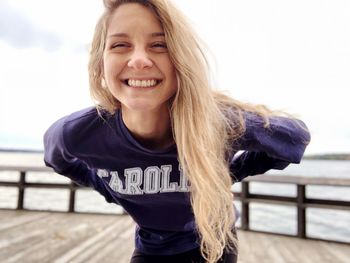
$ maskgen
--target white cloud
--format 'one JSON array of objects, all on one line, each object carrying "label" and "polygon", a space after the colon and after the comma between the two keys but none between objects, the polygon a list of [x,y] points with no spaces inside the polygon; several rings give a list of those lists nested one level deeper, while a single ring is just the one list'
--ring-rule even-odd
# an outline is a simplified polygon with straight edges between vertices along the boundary
[{"label": "white cloud", "polygon": [[0,2],[0,38],[9,43],[15,47],[22,48],[41,47],[47,50],[54,50],[60,47],[60,40],[58,36],[51,32],[47,30],[43,30],[40,26],[36,25],[24,14],[22,14],[17,10],[5,2]]},{"label": "white cloud", "polygon": [[[100,15],[103,6],[102,1],[97,0],[93,1],[79,0],[69,1],[71,0],[50,1],[42,0],[33,0],[29,1],[23,0],[2,0],[2,5],[10,9],[16,10],[16,15],[30,21],[33,27],[39,28],[43,31],[51,32],[51,34],[59,36],[68,46],[76,45],[78,43],[86,43],[90,42],[98,16]],[[16,21],[12,21],[13,25],[17,22]]]},{"label": "white cloud", "polygon": [[79,53],[74,53],[69,50],[61,50],[48,53],[40,49],[35,48],[27,49],[17,49],[6,45],[0,42],[0,55],[4,61],[7,61],[9,66],[3,66],[0,71],[1,103],[0,107],[1,111],[0,122],[7,125],[1,125],[0,131],[9,133],[30,135],[34,137],[39,137],[48,126],[52,122],[63,114],[67,114],[72,111],[91,104],[89,99],[88,88],[88,78],[86,70],[87,54]]}]

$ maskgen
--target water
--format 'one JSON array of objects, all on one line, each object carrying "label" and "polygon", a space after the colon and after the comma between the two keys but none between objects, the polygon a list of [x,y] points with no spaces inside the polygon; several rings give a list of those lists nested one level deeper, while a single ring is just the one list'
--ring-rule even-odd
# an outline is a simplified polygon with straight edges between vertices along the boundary
[{"label": "water", "polygon": [[[328,209],[308,208],[306,213],[307,219],[307,236],[349,242],[350,242],[350,211]],[[297,212],[295,207],[255,203],[251,203],[250,225],[252,229],[291,234],[297,234]],[[282,171],[269,171],[268,174],[275,175],[283,175],[340,178],[350,178],[350,161],[334,161],[306,160],[298,165],[291,165]],[[27,188],[26,193],[24,207],[31,209],[43,209],[63,211],[67,211],[68,205],[69,194],[68,190],[43,189]],[[78,190],[76,197],[76,210],[83,212],[103,212],[119,214],[123,211],[119,206],[107,203],[101,195],[91,190]],[[307,197],[350,201],[350,189],[346,187],[316,186],[307,186],[306,191]],[[270,194],[279,195],[296,196],[296,186],[292,185],[261,183],[253,182],[250,187],[252,193]],[[25,158],[14,155],[11,156],[0,154],[0,164],[14,164],[20,159],[22,164],[42,165],[42,157],[40,154],[34,155],[25,155]],[[65,177],[50,173],[33,173],[29,172],[27,176],[27,182],[38,182],[61,183],[70,182]],[[17,189],[9,187],[0,187],[0,207],[15,208],[17,200]],[[13,181],[17,181],[19,177],[17,172],[0,172],[0,180]],[[233,185],[234,191],[240,191],[240,183]],[[236,206],[240,210],[240,201],[235,201]],[[240,219],[237,224],[240,225]]]},{"label": "water", "polygon": [[[307,222],[307,235],[311,237],[350,242],[350,211],[329,209],[311,208],[307,208],[306,212]],[[268,231],[289,234],[297,234],[297,211],[296,207],[256,203],[251,203],[250,225],[252,229]],[[339,178],[350,178],[350,161],[304,160],[300,165],[292,164],[282,171],[272,170],[267,173],[273,175],[298,176],[318,177]],[[350,201],[350,187],[320,186],[306,186],[306,196],[310,198],[317,198],[321,199]],[[296,185],[263,183],[254,182],[250,184],[250,192],[254,193],[274,195],[282,195],[296,197]],[[232,188],[236,191],[240,191],[241,185],[237,184]],[[240,205],[238,201],[236,204],[240,210]]]}]

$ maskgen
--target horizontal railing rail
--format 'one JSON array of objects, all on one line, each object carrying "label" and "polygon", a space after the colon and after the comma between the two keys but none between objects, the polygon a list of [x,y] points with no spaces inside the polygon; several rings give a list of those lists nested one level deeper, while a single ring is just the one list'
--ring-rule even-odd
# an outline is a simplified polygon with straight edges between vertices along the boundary
[{"label": "horizontal railing rail", "polygon": [[[241,192],[234,192],[235,198],[241,201],[241,229],[266,233],[272,233],[267,231],[257,231],[250,228],[250,206],[251,202],[294,206],[297,208],[297,235],[282,234],[282,235],[293,236],[318,240],[325,240],[318,238],[312,238],[306,235],[306,208],[312,208],[337,209],[350,211],[350,201],[338,200],[331,200],[310,198],[306,197],[306,187],[311,185],[343,187],[350,187],[350,179],[330,178],[294,176],[260,175],[259,176],[249,177],[241,182]],[[51,168],[38,166],[10,166],[0,165],[0,171],[14,171],[19,172],[19,180],[15,182],[13,181],[0,181],[0,186],[9,187],[18,187],[17,210],[35,210],[33,209],[28,209],[24,207],[25,192],[27,188],[69,189],[69,204],[67,212],[80,212],[75,210],[75,195],[77,189],[89,189],[78,185],[73,182],[67,183],[54,183],[26,182],[26,176],[28,172],[49,173],[55,173]],[[250,193],[250,184],[253,182],[279,184],[287,184],[296,185],[297,189],[297,193],[295,197]],[[334,241],[341,243],[349,243],[345,242]],[[53,210],[44,210],[48,212]]]}]

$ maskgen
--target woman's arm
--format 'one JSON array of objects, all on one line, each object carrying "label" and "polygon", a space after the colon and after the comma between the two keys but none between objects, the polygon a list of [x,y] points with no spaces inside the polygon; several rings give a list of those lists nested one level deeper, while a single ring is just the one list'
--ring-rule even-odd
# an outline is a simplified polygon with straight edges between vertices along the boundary
[{"label": "woman's arm", "polygon": [[243,150],[243,153],[233,156],[230,162],[230,170],[233,175],[235,181],[240,181],[250,175],[261,174],[271,169],[277,169],[281,170],[285,168],[291,163],[299,163],[310,140],[310,134],[305,124],[300,120],[278,116],[273,116],[269,117],[269,127],[264,127],[265,122],[263,118],[253,113],[247,112],[244,114],[246,126],[245,133],[235,143],[234,148],[237,150]]},{"label": "woman's arm", "polygon": [[81,161],[73,156],[68,150],[66,146],[64,136],[64,132],[65,118],[62,118],[54,123],[46,132],[44,135],[44,160],[45,164],[53,169],[57,173],[68,177],[77,183],[81,185],[91,187],[87,179],[88,178],[87,174],[90,172],[87,166]]},{"label": "woman's arm", "polygon": [[44,136],[44,161],[46,165],[52,168],[57,173],[66,176],[78,184],[84,186],[93,188],[102,194],[105,198],[107,202],[115,202],[115,201],[107,189],[103,180],[98,177],[95,170],[88,167],[87,164],[72,154],[67,145],[65,139],[69,136],[71,131],[65,127],[66,123],[66,118],[62,118],[54,123],[46,132]]}]

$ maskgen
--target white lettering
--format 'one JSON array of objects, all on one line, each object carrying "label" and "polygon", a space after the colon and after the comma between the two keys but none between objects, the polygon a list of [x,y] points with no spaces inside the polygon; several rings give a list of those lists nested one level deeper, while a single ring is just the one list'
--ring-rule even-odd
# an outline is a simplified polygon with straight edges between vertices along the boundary
[{"label": "white lettering", "polygon": [[124,172],[126,188],[126,193],[132,195],[142,194],[142,190],[141,190],[140,186],[142,183],[142,169],[138,167],[134,168],[125,169],[125,171]]},{"label": "white lettering", "polygon": [[152,194],[157,193],[160,191],[160,169],[157,167],[155,166],[151,166],[153,167],[147,167],[144,172],[144,193],[148,194]]},{"label": "white lettering", "polygon": [[106,178],[110,176],[109,185],[113,191],[123,194],[133,195],[152,194],[160,193],[181,192],[190,192],[190,187],[189,182],[187,178],[183,173],[181,166],[178,167],[179,171],[179,181],[170,182],[170,177],[172,170],[172,165],[162,165],[160,168],[156,166],[147,167],[144,171],[139,167],[128,168],[124,170],[125,184],[125,188],[123,185],[123,181],[119,176],[117,171],[110,171],[102,169],[97,169],[97,176],[102,179]]},{"label": "white lettering", "polygon": [[182,168],[180,164],[179,163],[179,167],[178,167],[180,174],[180,179],[179,192],[188,192],[189,190],[189,184],[188,180],[186,176],[184,176]]},{"label": "white lettering", "polygon": [[123,189],[123,185],[122,182],[119,177],[117,171],[114,171],[110,172],[111,176],[110,183],[109,181],[109,186],[116,192],[118,192],[124,194],[126,193],[125,189]]},{"label": "white lettering", "polygon": [[163,165],[162,167],[161,165],[162,177],[162,184],[161,191],[162,193],[171,192],[177,192],[178,188],[178,183],[176,182],[171,182],[170,184],[170,173],[172,170],[172,166],[170,165]]},{"label": "white lettering", "polygon": [[109,177],[109,174],[107,170],[102,169],[98,169],[97,171],[97,175],[102,179],[104,177]]}]

